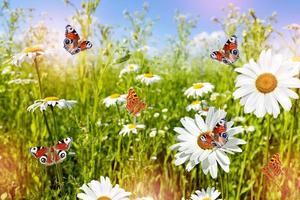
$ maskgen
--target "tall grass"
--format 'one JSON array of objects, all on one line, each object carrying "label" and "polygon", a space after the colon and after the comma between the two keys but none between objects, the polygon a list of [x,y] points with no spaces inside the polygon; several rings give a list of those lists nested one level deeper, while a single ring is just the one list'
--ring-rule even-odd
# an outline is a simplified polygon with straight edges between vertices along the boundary
[{"label": "tall grass", "polygon": [[[111,34],[112,28],[98,24],[92,27],[92,17],[101,2],[94,0],[82,1],[82,8],[75,8],[73,20],[79,24],[78,30],[83,37],[100,43],[92,48],[73,57],[77,60],[74,65],[68,67],[41,57],[37,59],[42,91],[39,90],[39,84],[27,84],[23,85],[7,84],[10,79],[31,77],[38,80],[34,65],[27,64],[17,67],[10,64],[9,59],[23,48],[22,44],[14,44],[13,38],[23,13],[20,9],[12,10],[6,0],[1,8],[2,18],[8,27],[6,34],[2,35],[0,48],[1,72],[9,66],[11,72],[0,75],[0,191],[1,199],[74,199],[82,184],[105,175],[125,189],[133,193],[132,198],[149,195],[164,200],[187,198],[197,189],[215,186],[222,194],[222,199],[280,199],[281,193],[275,185],[265,180],[260,170],[274,152],[279,152],[283,160],[283,164],[287,171],[286,176],[290,176],[289,182],[290,199],[297,199],[296,189],[294,183],[298,181],[300,165],[299,160],[300,145],[299,138],[299,100],[293,102],[293,110],[281,113],[276,120],[268,116],[260,120],[252,114],[245,115],[239,103],[233,99],[235,73],[233,68],[214,62],[209,59],[199,59],[189,60],[187,47],[191,29],[196,28],[196,23],[182,18],[177,13],[178,33],[175,45],[178,48],[168,47],[171,51],[151,58],[141,47],[146,46],[155,20],[149,21],[146,27],[139,26],[145,19],[149,8],[145,5],[141,14],[124,13],[132,26],[132,35],[124,42],[114,39]],[[192,101],[183,95],[183,90],[198,81],[206,81],[215,85],[215,92],[223,94],[215,100],[210,100],[209,94],[203,98],[212,106],[223,108],[225,105],[229,120],[239,116],[244,117],[245,121],[235,123],[238,125],[255,127],[255,131],[243,134],[242,138],[248,143],[242,147],[243,153],[230,156],[231,163],[229,174],[219,171],[219,178],[215,180],[203,174],[200,165],[190,172],[185,171],[184,166],[176,167],[174,163],[174,153],[169,148],[175,141],[173,128],[180,125],[180,117],[195,115],[184,108]],[[272,31],[272,23],[263,23],[252,10],[247,13],[241,13],[231,6],[228,16],[240,19],[235,25],[226,22],[230,19],[214,19],[220,23],[228,35],[242,29],[243,33],[239,40],[243,40],[241,47],[242,57],[235,66],[241,66],[251,58],[257,58],[262,47],[268,47],[267,39]],[[146,125],[146,129],[142,130],[136,135],[122,136],[118,134],[123,125],[133,121],[124,107],[114,107],[106,108],[102,102],[104,98],[114,93],[125,93],[132,85],[138,94],[148,105],[148,109],[144,111],[137,121]],[[69,136],[74,138],[70,151],[76,153],[69,156],[64,162],[56,167],[44,167],[28,153],[29,147],[40,145],[54,145],[45,122],[45,116],[55,140]],[[77,105],[71,110],[47,110],[44,117],[38,110],[33,113],[26,112],[26,108],[37,99],[48,96],[57,96],[61,98],[78,100]],[[149,71],[162,76],[162,81],[149,86],[137,82],[132,74],[119,78],[120,69],[127,63],[140,64],[142,73]],[[148,136],[152,128],[159,130],[155,137]],[[158,117],[153,117],[154,113],[159,113]],[[75,7],[66,1],[70,8]]]}]

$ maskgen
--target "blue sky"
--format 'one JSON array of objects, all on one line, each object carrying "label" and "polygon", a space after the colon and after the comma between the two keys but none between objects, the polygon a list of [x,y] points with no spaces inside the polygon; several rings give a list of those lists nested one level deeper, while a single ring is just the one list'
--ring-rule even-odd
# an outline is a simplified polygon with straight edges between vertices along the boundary
[{"label": "blue sky", "polygon": [[[150,17],[154,18],[158,16],[161,18],[156,24],[154,28],[154,37],[165,37],[168,35],[174,35],[176,31],[176,27],[174,19],[175,10],[178,10],[184,14],[199,15],[200,19],[197,29],[192,34],[196,34],[203,31],[210,32],[220,30],[220,27],[216,24],[212,23],[210,19],[214,16],[222,16],[225,14],[220,10],[223,8],[230,2],[231,2],[238,6],[242,11],[246,11],[251,8],[255,9],[259,17],[263,18],[271,15],[273,11],[276,11],[278,15],[278,22],[276,26],[279,30],[283,26],[292,23],[300,23],[300,0],[149,0],[148,2],[150,6]],[[64,29],[66,18],[72,15],[73,10],[69,7],[66,7],[63,0],[10,0],[12,7],[35,8],[37,12],[47,12],[52,19],[51,21],[48,21],[50,27],[60,28]],[[124,9],[131,11],[142,10],[143,0],[102,0],[98,9],[95,15],[101,23],[117,26],[126,26],[127,22],[123,17],[122,13]],[[75,0],[74,3],[79,7],[81,1]],[[38,17],[34,20],[38,21]]]}]

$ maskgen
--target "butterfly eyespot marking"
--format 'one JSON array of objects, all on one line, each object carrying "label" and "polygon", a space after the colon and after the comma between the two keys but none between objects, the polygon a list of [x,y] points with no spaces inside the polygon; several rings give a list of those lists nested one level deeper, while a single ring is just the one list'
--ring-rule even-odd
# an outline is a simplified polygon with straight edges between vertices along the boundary
[{"label": "butterfly eyespot marking", "polygon": [[89,48],[91,48],[92,47],[92,43],[89,41],[86,42],[86,47]]},{"label": "butterfly eyespot marking", "polygon": [[45,164],[46,164],[47,160],[47,156],[43,155],[45,156],[41,156],[39,159],[40,163]]},{"label": "butterfly eyespot marking", "polygon": [[74,54],[79,53],[80,52],[80,48],[77,48],[74,52]]},{"label": "butterfly eyespot marking", "polygon": [[238,49],[234,49],[229,52],[234,55],[238,55],[239,53]]},{"label": "butterfly eyespot marking", "polygon": [[58,154],[61,159],[62,157],[62,159],[66,157],[67,153],[66,155],[66,151],[60,151]]},{"label": "butterfly eyespot marking", "polygon": [[36,154],[38,149],[37,147],[32,147],[34,148],[30,148],[30,152],[34,154]]},{"label": "butterfly eyespot marking", "polygon": [[66,137],[63,141],[65,142],[63,143],[69,144],[72,140],[73,139],[69,137],[67,139]]},{"label": "butterfly eyespot marking", "polygon": [[200,140],[204,142],[206,141],[206,138],[203,134],[201,137],[200,135]]},{"label": "butterfly eyespot marking", "polygon": [[69,32],[73,32],[74,30],[71,25],[67,25],[66,28],[67,31]]},{"label": "butterfly eyespot marking", "polygon": [[230,42],[235,43],[235,42],[237,38],[235,35],[232,35],[229,39]]},{"label": "butterfly eyespot marking", "polygon": [[230,63],[226,58],[222,58],[222,62],[225,64],[229,64]]},{"label": "butterfly eyespot marking", "polygon": [[227,140],[228,136],[226,132],[225,132],[221,134],[221,137],[226,138]]},{"label": "butterfly eyespot marking", "polygon": [[221,119],[217,124],[217,126],[224,126],[226,122],[226,120],[225,119]]},{"label": "butterfly eyespot marking", "polygon": [[215,53],[214,52],[210,54],[210,56],[212,59],[216,59],[217,57]]},{"label": "butterfly eyespot marking", "polygon": [[72,42],[72,40],[68,38],[65,38],[64,40],[64,44],[67,45],[71,44]]}]

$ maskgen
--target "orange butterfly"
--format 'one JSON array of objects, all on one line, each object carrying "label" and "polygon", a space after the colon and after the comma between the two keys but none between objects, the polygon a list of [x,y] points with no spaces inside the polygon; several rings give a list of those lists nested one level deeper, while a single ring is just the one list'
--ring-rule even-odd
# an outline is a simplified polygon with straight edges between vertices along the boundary
[{"label": "orange butterfly", "polygon": [[140,100],[133,88],[131,88],[128,90],[128,94],[126,99],[127,101],[126,109],[134,116],[135,116],[139,113],[144,109],[145,109],[146,105],[143,101]]},{"label": "orange butterfly", "polygon": [[270,180],[274,180],[280,175],[284,173],[283,168],[282,169],[280,158],[278,153],[275,153],[271,158],[267,165],[262,168],[262,173],[267,176],[268,179]]},{"label": "orange butterfly", "polygon": [[197,142],[199,146],[203,149],[211,149],[215,147],[216,145],[215,141],[214,140],[214,135],[212,134],[207,133],[203,133],[198,137],[198,141]]}]

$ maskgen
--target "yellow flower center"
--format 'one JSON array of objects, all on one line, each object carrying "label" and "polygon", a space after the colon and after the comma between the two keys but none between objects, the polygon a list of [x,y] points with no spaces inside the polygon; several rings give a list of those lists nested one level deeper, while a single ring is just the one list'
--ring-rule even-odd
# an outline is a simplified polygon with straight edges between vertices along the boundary
[{"label": "yellow flower center", "polygon": [[51,101],[57,101],[60,99],[58,97],[52,96],[50,97],[49,97],[44,98],[45,103],[46,102]]},{"label": "yellow flower center", "polygon": [[136,128],[136,124],[128,124],[128,128],[131,130]]},{"label": "yellow flower center", "polygon": [[205,86],[201,83],[195,83],[194,85],[193,83],[193,88],[196,89],[200,89],[204,87]]},{"label": "yellow flower center", "polygon": [[295,56],[297,57],[293,57],[292,61],[296,62],[300,62],[300,56]]},{"label": "yellow flower center", "polygon": [[44,50],[39,47],[28,47],[23,50],[24,53],[32,53],[42,51]]},{"label": "yellow flower center", "polygon": [[209,197],[206,197],[202,198],[202,200],[211,200],[211,198]]},{"label": "yellow flower center", "polygon": [[105,196],[101,196],[96,199],[98,200],[113,200],[109,197]]},{"label": "yellow flower center", "polygon": [[149,78],[153,78],[153,74],[151,73],[146,73],[145,72],[144,77]]},{"label": "yellow flower center", "polygon": [[197,100],[194,101],[190,104],[195,105],[200,104],[201,101]]},{"label": "yellow flower center", "polygon": [[135,65],[134,67],[134,65],[130,65],[128,66],[129,70],[134,70]]},{"label": "yellow flower center", "polygon": [[115,93],[111,95],[110,94],[110,98],[115,99],[120,97],[120,94],[116,93]]},{"label": "yellow flower center", "polygon": [[264,94],[272,92],[277,86],[277,80],[275,76],[273,74],[269,73],[264,73],[260,75],[259,75],[256,80],[255,83],[257,90]]}]

